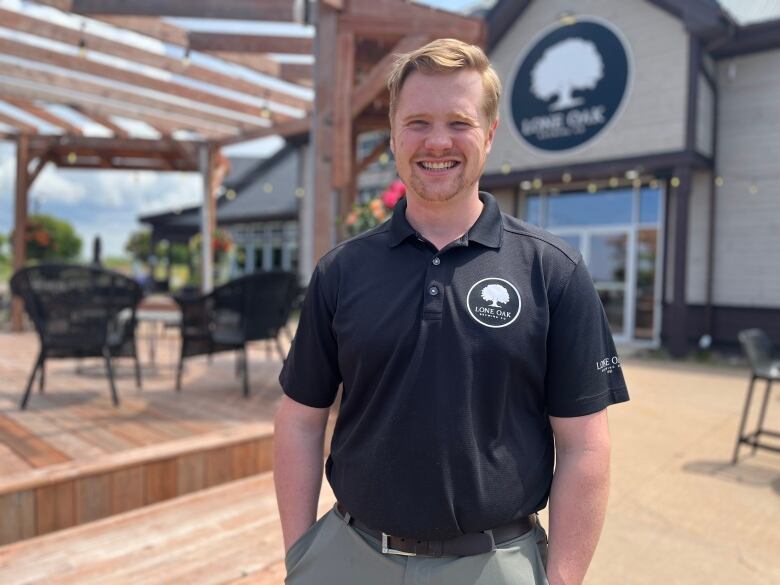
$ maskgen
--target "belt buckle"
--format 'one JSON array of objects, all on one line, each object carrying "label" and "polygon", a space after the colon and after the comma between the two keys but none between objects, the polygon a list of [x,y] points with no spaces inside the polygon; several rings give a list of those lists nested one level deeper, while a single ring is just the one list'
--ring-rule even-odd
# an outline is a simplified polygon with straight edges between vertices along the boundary
[{"label": "belt buckle", "polygon": [[407,556],[412,557],[417,556],[416,553],[413,553],[401,551],[395,549],[389,548],[388,543],[388,535],[382,531],[382,553],[402,556]]}]

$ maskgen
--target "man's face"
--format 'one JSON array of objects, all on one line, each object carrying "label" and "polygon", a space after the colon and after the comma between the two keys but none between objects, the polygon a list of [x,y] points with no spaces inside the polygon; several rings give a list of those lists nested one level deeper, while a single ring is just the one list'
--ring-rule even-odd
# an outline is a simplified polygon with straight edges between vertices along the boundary
[{"label": "man's face", "polygon": [[459,196],[467,197],[475,191],[491,146],[498,120],[489,125],[482,109],[484,90],[480,74],[473,70],[463,70],[455,73],[429,75],[413,71],[406,80],[399,95],[391,129],[391,149],[394,154],[398,173],[412,195],[428,201],[447,201]]}]

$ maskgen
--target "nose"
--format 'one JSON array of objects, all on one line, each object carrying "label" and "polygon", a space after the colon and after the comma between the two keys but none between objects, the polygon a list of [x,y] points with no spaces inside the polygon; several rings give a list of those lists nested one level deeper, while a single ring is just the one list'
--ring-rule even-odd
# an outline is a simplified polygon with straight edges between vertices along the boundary
[{"label": "nose", "polygon": [[426,137],[425,144],[426,149],[437,152],[438,151],[445,151],[452,148],[452,138],[446,126],[434,125],[434,126]]}]

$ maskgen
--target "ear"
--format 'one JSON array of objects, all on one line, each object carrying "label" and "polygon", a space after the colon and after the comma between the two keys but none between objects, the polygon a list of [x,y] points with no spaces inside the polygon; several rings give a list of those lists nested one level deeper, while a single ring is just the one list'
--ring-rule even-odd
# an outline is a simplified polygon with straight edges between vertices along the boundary
[{"label": "ear", "polygon": [[499,119],[497,116],[493,123],[489,127],[486,135],[486,139],[485,150],[486,154],[490,152],[497,128],[499,124]]},{"label": "ear", "polygon": [[394,134],[391,126],[390,142],[389,143],[391,152],[395,158],[395,145]]}]

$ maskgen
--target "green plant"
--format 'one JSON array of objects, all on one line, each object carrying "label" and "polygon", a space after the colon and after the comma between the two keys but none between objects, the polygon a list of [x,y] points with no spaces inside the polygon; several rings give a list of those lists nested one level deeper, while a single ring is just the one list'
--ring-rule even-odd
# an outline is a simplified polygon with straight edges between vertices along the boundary
[{"label": "green plant", "polygon": [[49,215],[39,214],[29,217],[25,231],[26,253],[27,259],[38,261],[69,261],[78,257],[82,247],[82,240],[76,233],[72,225],[68,222]]},{"label": "green plant", "polygon": [[396,204],[405,194],[405,186],[400,180],[396,180],[380,195],[363,204],[355,204],[345,218],[344,223],[348,235],[353,236],[359,234],[380,224],[390,217]]},{"label": "green plant", "polygon": [[131,255],[134,259],[144,263],[148,262],[149,258],[152,253],[151,234],[150,230],[139,230],[131,233],[124,247],[125,251]]}]

